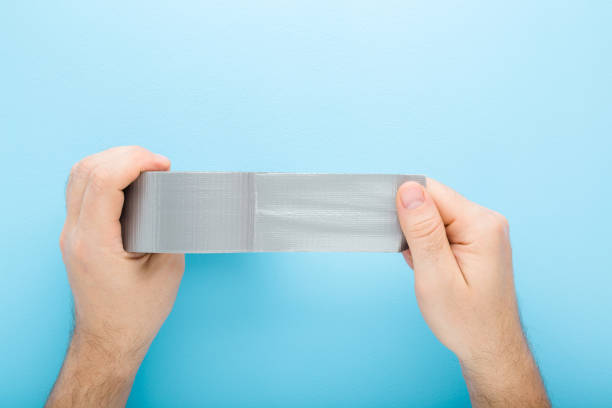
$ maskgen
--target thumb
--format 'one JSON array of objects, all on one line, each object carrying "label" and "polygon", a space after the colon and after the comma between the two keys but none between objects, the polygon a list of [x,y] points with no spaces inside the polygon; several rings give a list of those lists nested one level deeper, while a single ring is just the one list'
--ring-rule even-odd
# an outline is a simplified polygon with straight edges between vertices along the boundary
[{"label": "thumb", "polygon": [[398,190],[396,202],[400,225],[409,247],[415,273],[415,279],[421,279],[438,281],[442,278],[451,276],[459,271],[459,267],[451,250],[444,224],[435,203],[424,187],[415,182],[405,182]]}]

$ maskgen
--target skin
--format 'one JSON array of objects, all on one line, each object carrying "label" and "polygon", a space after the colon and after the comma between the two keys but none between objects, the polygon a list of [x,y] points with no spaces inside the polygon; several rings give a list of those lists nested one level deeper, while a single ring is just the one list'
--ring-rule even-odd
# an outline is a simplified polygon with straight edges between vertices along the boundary
[{"label": "skin", "polygon": [[429,178],[426,189],[414,182],[404,183],[397,192],[398,218],[410,249],[404,252],[405,260],[414,269],[416,297],[423,316],[438,339],[458,356],[473,406],[478,407],[549,407],[550,403],[537,366],[530,352],[520,321],[514,284],[508,222],[502,215],[471,202],[449,188]]},{"label": "skin", "polygon": [[61,371],[47,402],[46,407],[100,406],[107,407],[125,406],[135,375],[150,345],[172,308],[184,270],[184,256],[173,254],[129,254],[123,249],[119,219],[123,203],[123,190],[143,171],[161,171],[170,169],[170,160],[138,147],[117,147],[80,160],[72,169],[66,191],[67,213],[65,224],[60,239],[60,245],[74,299],[75,321],[74,333]]},{"label": "skin", "polygon": [[[125,405],[138,369],[149,347],[172,308],[184,270],[184,256],[172,254],[131,254],[124,251],[121,239],[120,217],[124,197],[122,191],[143,171],[166,171],[171,167],[168,159],[139,147],[118,147],[84,158],[72,168],[66,192],[67,214],[60,245],[74,299],[75,327],[65,361],[45,407],[103,406],[120,407]],[[403,254],[415,273],[415,290],[420,309],[428,324],[441,342],[456,354],[460,362],[473,405],[477,407],[550,407],[541,378],[521,328],[514,286],[511,253],[507,223],[501,215],[472,203],[436,181],[428,179],[427,190],[413,182],[402,185],[397,194],[398,217],[410,249]]]}]

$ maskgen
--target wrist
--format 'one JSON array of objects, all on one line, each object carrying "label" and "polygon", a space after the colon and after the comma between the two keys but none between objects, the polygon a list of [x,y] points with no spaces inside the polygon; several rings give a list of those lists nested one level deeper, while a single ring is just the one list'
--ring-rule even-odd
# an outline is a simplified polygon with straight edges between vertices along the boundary
[{"label": "wrist", "polygon": [[463,375],[474,407],[496,405],[492,402],[514,401],[516,406],[534,406],[549,407],[550,403],[537,366],[530,351],[526,340],[521,332],[521,338],[494,352],[483,352],[474,354],[468,359],[460,359]]},{"label": "wrist", "polygon": [[135,352],[121,344],[111,341],[107,337],[103,337],[75,328],[65,360],[57,380],[47,402],[46,407],[73,406],[103,406],[114,407],[125,406],[135,377],[146,350]]},{"label": "wrist", "polygon": [[513,365],[526,358],[532,358],[527,341],[521,328],[502,335],[497,338],[490,336],[485,341],[472,344],[464,353],[456,353],[463,369],[477,371],[485,371],[492,368],[497,369],[501,366]]},{"label": "wrist", "polygon": [[506,344],[493,348],[486,348],[470,353],[469,357],[458,357],[465,376],[475,375],[493,378],[497,376],[504,377],[506,373],[516,371],[518,367],[522,367],[530,365],[533,360],[527,343],[525,339],[521,338],[512,341]]},{"label": "wrist", "polygon": [[150,342],[144,342],[133,339],[128,336],[117,333],[100,335],[96,332],[76,326],[70,344],[69,352],[75,356],[77,361],[83,361],[100,368],[100,370],[105,369],[112,371],[119,376],[128,378],[134,377],[148,349]]}]

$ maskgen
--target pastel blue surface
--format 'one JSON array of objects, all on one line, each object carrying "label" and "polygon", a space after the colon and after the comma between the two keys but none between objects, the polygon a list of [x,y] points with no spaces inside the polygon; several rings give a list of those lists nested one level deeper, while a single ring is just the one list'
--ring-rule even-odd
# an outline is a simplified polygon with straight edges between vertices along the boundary
[{"label": "pastel blue surface", "polygon": [[[197,1],[2,1],[0,7],[0,125],[3,183],[0,271],[0,406],[41,406],[60,367],[71,327],[70,292],[57,243],[64,216],[63,189],[70,166],[82,157],[115,145],[138,144],[171,157],[175,170],[424,173],[454,187],[469,198],[504,213],[511,223],[517,288],[525,327],[554,403],[559,407],[612,406],[612,260],[610,201],[612,197],[612,3],[605,1],[428,2],[420,1],[201,2]],[[128,406],[309,407],[468,406],[469,400],[457,360],[433,336],[420,315],[413,293],[413,275],[399,254],[310,254],[191,255],[175,308],[149,352],[136,379]]]}]

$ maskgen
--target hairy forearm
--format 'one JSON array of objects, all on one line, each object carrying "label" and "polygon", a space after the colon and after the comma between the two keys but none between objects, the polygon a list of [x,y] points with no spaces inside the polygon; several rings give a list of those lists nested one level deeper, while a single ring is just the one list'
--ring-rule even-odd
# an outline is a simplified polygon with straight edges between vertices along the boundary
[{"label": "hairy forearm", "polygon": [[45,407],[75,407],[79,406],[104,407],[124,407],[129,395],[133,381],[146,350],[133,349],[131,350],[120,347],[104,339],[75,331],[60,373],[47,402]]},{"label": "hairy forearm", "polygon": [[551,405],[537,366],[532,356],[526,341],[522,338],[514,344],[499,353],[485,354],[461,362],[463,373],[469,392],[473,407],[550,407]]}]

